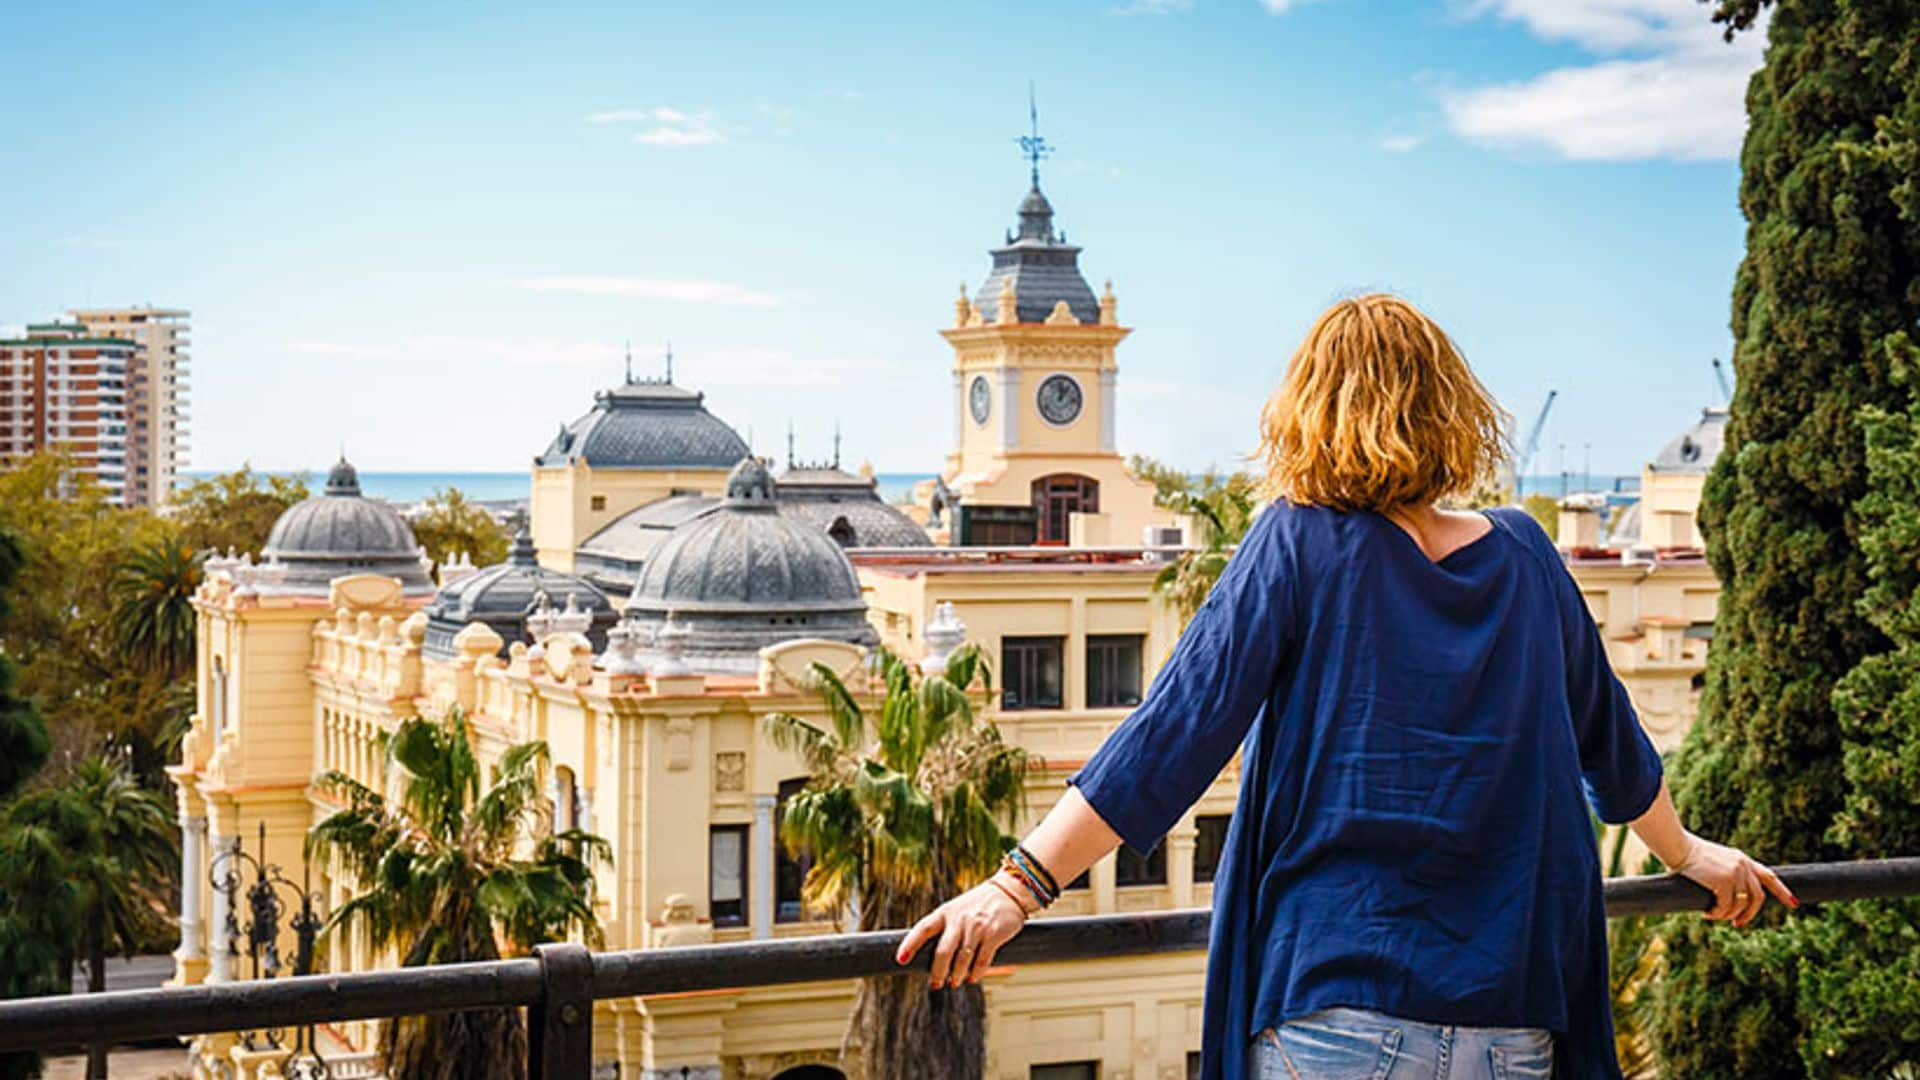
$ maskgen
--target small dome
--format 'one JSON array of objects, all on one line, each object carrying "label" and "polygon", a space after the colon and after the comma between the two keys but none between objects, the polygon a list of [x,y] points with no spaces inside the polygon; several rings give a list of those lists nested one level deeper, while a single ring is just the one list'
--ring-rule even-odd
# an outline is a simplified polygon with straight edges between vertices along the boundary
[{"label": "small dome", "polygon": [[749,673],[756,669],[758,649],[784,640],[818,637],[871,646],[878,638],[865,617],[866,607],[855,571],[838,544],[819,527],[781,515],[774,500],[772,480],[763,463],[749,458],[739,463],[729,478],[728,496],[715,510],[677,527],[649,556],[627,605],[627,617],[646,640],[655,640],[671,615],[686,661],[697,670]]},{"label": "small dome", "polygon": [[1666,445],[1649,465],[1653,472],[1680,473],[1704,473],[1709,471],[1724,446],[1724,432],[1728,414],[1726,407],[1714,406],[1702,409],[1701,419]]},{"label": "small dome", "polygon": [[998,322],[1002,283],[1010,283],[1015,295],[1015,321],[1022,323],[1043,323],[1061,301],[1066,303],[1072,314],[1084,324],[1097,324],[1100,317],[1099,303],[1078,267],[1079,248],[1066,243],[1064,236],[1053,229],[1053,208],[1036,184],[1020,202],[1018,232],[1008,236],[1006,245],[992,250],[993,269],[974,297],[973,304],[987,323]]},{"label": "small dome", "polygon": [[606,593],[583,578],[538,566],[529,533],[523,527],[515,536],[507,561],[478,571],[441,589],[425,610],[428,619],[423,651],[428,656],[445,659],[457,655],[453,640],[469,623],[483,622],[502,638],[502,656],[513,642],[526,642],[528,617],[538,609],[543,595],[553,610],[562,611],[570,606],[592,619],[586,633],[597,649],[604,647],[606,630],[617,620],[617,613]]},{"label": "small dome", "polygon": [[282,591],[325,593],[333,578],[360,573],[382,574],[399,578],[409,594],[431,593],[432,589],[417,541],[405,519],[387,503],[363,497],[354,467],[343,458],[330,470],[324,493],[288,508],[276,521],[261,553],[263,562],[276,562],[287,567],[276,588]]},{"label": "small dome", "polygon": [[749,453],[747,445],[733,429],[705,409],[702,395],[663,381],[629,382],[596,395],[595,405],[588,413],[561,429],[537,463],[548,466],[582,462],[594,468],[633,469],[727,469]]}]

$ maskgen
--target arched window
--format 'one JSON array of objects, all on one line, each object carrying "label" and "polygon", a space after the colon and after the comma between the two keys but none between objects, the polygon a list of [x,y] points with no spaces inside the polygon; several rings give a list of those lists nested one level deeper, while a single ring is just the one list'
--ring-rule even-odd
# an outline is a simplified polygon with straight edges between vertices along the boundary
[{"label": "arched window", "polygon": [[578,828],[580,812],[577,787],[573,771],[568,766],[556,766],[554,773],[554,828],[557,833]]},{"label": "arched window", "polygon": [[217,744],[224,734],[227,722],[228,694],[228,680],[223,658],[215,657],[213,662],[212,685],[211,719],[214,742]]},{"label": "arched window", "polygon": [[846,1074],[837,1068],[819,1064],[807,1064],[793,1067],[776,1074],[772,1080],[846,1080]]},{"label": "arched window", "polygon": [[853,546],[857,539],[856,531],[844,515],[836,518],[828,528],[828,535],[840,546],[844,548]]},{"label": "arched window", "polygon": [[775,855],[775,921],[780,923],[801,922],[809,916],[803,897],[804,880],[814,861],[809,854],[791,855],[782,839],[781,830],[786,802],[806,786],[808,779],[803,777],[782,781],[778,786],[773,822]]},{"label": "arched window", "polygon": [[1037,542],[1041,544],[1066,544],[1069,538],[1070,514],[1075,513],[1098,513],[1099,483],[1094,479],[1076,474],[1059,473],[1041,477],[1033,481],[1031,487],[1032,504],[1037,518]]}]

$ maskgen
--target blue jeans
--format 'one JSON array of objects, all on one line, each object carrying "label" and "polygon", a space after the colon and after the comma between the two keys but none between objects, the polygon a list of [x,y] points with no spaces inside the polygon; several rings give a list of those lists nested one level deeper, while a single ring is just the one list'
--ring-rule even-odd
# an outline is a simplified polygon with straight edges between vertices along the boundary
[{"label": "blue jeans", "polygon": [[1553,1037],[1546,1029],[1438,1025],[1400,1019],[1373,1011],[1339,1007],[1323,1009],[1261,1032],[1250,1045],[1247,1071],[1251,1080],[1543,1080],[1552,1076]]}]

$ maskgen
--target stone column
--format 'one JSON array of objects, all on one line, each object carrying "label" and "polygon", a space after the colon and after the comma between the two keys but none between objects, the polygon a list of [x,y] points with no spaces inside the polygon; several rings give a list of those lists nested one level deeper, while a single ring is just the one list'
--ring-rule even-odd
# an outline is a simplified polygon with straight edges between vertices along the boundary
[{"label": "stone column", "polygon": [[956,369],[953,374],[954,394],[953,435],[952,447],[957,454],[960,450],[964,437],[965,418],[969,415],[969,407],[966,382],[962,372]]},{"label": "stone column", "polygon": [[1197,844],[1197,832],[1190,814],[1181,819],[1163,841],[1167,846],[1167,866],[1171,906],[1178,908],[1194,906],[1194,857]]},{"label": "stone column", "polygon": [[207,873],[203,853],[208,823],[204,816],[190,816],[184,820],[182,834],[181,864],[180,943],[175,955],[182,960],[205,958],[204,916],[201,907],[202,891],[205,887]]},{"label": "stone column", "polygon": [[1110,453],[1115,451],[1116,442],[1117,390],[1116,370],[1108,369],[1100,372],[1101,424],[1101,451]]},{"label": "stone column", "polygon": [[1018,427],[1020,404],[1020,371],[1003,367],[994,372],[999,398],[995,405],[998,416],[999,449],[1005,451],[1015,449],[1019,440]]},{"label": "stone column", "polygon": [[[230,906],[226,890],[215,888],[212,892],[211,916],[209,920],[210,982],[223,982],[233,978],[227,923]],[[218,860],[222,854],[237,851],[240,841],[237,835],[216,835],[212,837],[211,853],[214,860]],[[230,871],[237,872],[237,867],[231,866],[232,860],[228,860],[219,867],[223,872]]]},{"label": "stone column", "polygon": [[1089,886],[1093,895],[1094,913],[1099,915],[1117,912],[1117,873],[1116,854],[1110,853],[1093,864],[1089,872]]},{"label": "stone column", "polygon": [[774,925],[774,897],[775,843],[773,819],[776,800],[775,795],[754,795],[754,823],[751,833],[750,877],[748,890],[750,899],[752,936],[756,938],[771,938]]}]

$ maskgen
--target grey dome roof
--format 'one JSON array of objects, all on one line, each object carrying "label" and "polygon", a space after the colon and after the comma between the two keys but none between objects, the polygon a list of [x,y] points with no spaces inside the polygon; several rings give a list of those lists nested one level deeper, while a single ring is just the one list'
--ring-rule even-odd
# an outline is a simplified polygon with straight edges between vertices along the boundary
[{"label": "grey dome roof", "polygon": [[408,593],[429,593],[433,588],[412,530],[399,512],[383,502],[363,497],[354,467],[343,458],[331,470],[323,494],[291,506],[277,519],[261,552],[263,562],[279,562],[287,569],[277,586],[281,591],[326,592],[331,579],[357,573],[378,573],[399,578]]},{"label": "grey dome roof", "polygon": [[1666,445],[1649,465],[1654,472],[1683,473],[1703,473],[1708,472],[1724,446],[1724,431],[1728,415],[1726,407],[1710,406],[1702,410],[1701,418],[1691,427]]},{"label": "grey dome roof", "polygon": [[[876,482],[829,466],[790,467],[773,481],[775,505],[781,517],[819,529],[843,548],[924,547],[933,544],[926,531],[900,510],[880,498]],[[575,569],[600,586],[618,591],[631,590],[655,551],[682,525],[718,511],[724,500],[709,495],[679,495],[647,503],[614,519],[583,541],[575,553]]]},{"label": "grey dome roof", "polygon": [[611,601],[601,589],[581,577],[545,568],[537,564],[530,535],[523,528],[516,534],[506,562],[480,570],[441,589],[425,610],[428,618],[423,654],[444,659],[457,655],[452,639],[471,623],[482,621],[502,637],[501,655],[515,642],[526,641],[527,621],[543,594],[554,609],[564,609],[570,599],[578,610],[593,616],[588,636],[597,649],[605,645],[605,632],[619,617]]},{"label": "grey dome roof", "polygon": [[729,468],[749,453],[747,445],[733,429],[705,409],[702,395],[663,381],[630,381],[596,395],[593,409],[562,429],[537,461],[543,466],[583,462],[595,468]]},{"label": "grey dome roof", "polygon": [[796,638],[819,637],[871,646],[878,638],[865,618],[866,607],[854,568],[838,545],[821,529],[781,514],[775,500],[773,479],[764,464],[750,457],[740,462],[729,476],[727,494],[718,507],[679,526],[653,550],[627,603],[627,617],[648,639],[655,635],[670,616],[681,630],[688,663],[696,669],[752,672],[761,647]]},{"label": "grey dome roof", "polygon": [[1098,323],[1100,313],[1098,301],[1078,268],[1080,248],[1066,244],[1064,236],[1052,228],[1053,208],[1036,184],[1019,204],[1020,225],[1017,234],[1009,235],[1006,245],[992,250],[993,269],[977,293],[973,304],[988,324],[997,321],[1002,280],[1012,279],[1016,302],[1016,322],[1043,323],[1058,302],[1065,301],[1073,315],[1083,323]]}]

